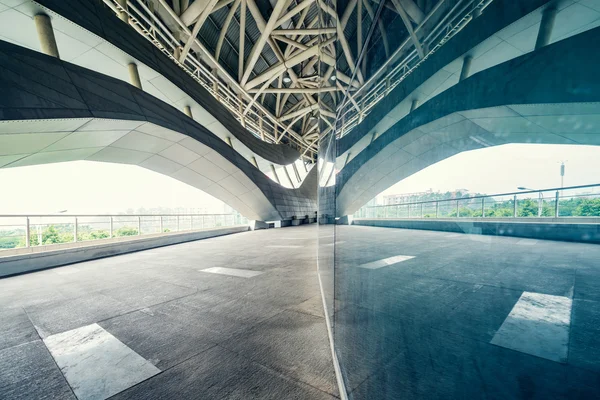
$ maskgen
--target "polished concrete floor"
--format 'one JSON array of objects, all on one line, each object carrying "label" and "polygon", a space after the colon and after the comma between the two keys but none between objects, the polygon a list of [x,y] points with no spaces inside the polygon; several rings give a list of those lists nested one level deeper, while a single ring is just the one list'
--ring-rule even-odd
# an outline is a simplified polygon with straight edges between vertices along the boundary
[{"label": "polished concrete floor", "polygon": [[335,301],[334,334],[337,351],[351,399],[573,399],[600,398],[600,245],[426,231],[338,225],[335,229]]},{"label": "polished concrete floor", "polygon": [[92,261],[0,280],[0,399],[7,399],[245,399],[332,399],[338,396],[316,270],[316,229],[314,225],[237,234]]}]

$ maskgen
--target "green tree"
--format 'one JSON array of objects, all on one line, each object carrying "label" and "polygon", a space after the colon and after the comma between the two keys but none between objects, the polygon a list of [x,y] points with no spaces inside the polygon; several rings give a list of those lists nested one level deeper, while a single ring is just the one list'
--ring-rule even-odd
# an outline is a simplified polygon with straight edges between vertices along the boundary
[{"label": "green tree", "polygon": [[[600,198],[590,199],[592,198],[582,198],[584,199],[579,199],[580,201],[575,210],[574,215],[579,216],[600,216]],[[560,205],[562,206],[562,202]],[[561,213],[562,216],[562,210]]]}]

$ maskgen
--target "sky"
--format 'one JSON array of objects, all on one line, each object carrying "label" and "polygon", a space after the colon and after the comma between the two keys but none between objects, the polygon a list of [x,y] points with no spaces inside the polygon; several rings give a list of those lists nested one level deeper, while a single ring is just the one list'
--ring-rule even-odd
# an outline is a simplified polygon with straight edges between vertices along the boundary
[{"label": "sky", "polygon": [[[2,190],[0,197],[0,214],[53,214],[65,210],[69,214],[91,213],[96,214],[124,212],[129,209],[162,207],[206,208],[205,212],[223,213],[223,203],[210,195],[177,180],[137,166],[83,161],[14,168],[0,169],[0,183]],[[467,189],[472,193],[476,192],[490,194],[516,191],[519,185],[535,189],[560,186],[560,161],[566,160],[565,186],[600,183],[600,146],[516,144],[494,147],[462,153],[435,164],[405,179],[378,195],[409,193],[430,190],[445,192],[460,189]]]},{"label": "sky", "polygon": [[467,189],[472,193],[478,192],[488,194],[514,192],[519,187],[538,189],[560,187],[560,162],[565,161],[564,187],[600,183],[600,146],[525,144],[510,144],[465,152],[458,154],[424,169],[396,184],[376,196],[380,199],[383,195],[420,192],[431,189],[443,192],[458,189]]}]

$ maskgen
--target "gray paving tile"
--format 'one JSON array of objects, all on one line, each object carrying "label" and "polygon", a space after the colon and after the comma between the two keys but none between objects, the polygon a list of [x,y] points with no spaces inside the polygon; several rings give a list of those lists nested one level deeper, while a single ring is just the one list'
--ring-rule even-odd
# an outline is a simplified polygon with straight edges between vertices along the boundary
[{"label": "gray paving tile", "polygon": [[13,400],[46,399],[54,399],[77,400],[44,344],[39,340],[5,349],[0,351],[0,394],[0,398]]},{"label": "gray paving tile", "polygon": [[0,350],[21,344],[26,343],[39,338],[35,329],[24,310],[20,308],[13,308],[9,309],[0,309],[0,321],[2,321],[0,325]]},{"label": "gray paving tile", "polygon": [[337,393],[337,384],[330,373],[332,364],[329,348],[327,332],[322,318],[292,311],[284,311],[267,320],[263,321],[251,329],[241,334],[221,343],[221,346],[248,357],[259,363],[326,392],[333,394]]},{"label": "gray paving tile", "polygon": [[195,398],[199,397],[209,399],[279,399],[286,398],[303,400],[318,399],[333,399],[332,396],[316,389],[280,375],[218,345],[166,371],[152,379],[148,380],[113,397],[114,400],[156,399]]},{"label": "gray paving tile", "polygon": [[163,318],[159,315],[147,310],[130,313],[101,322],[99,325],[129,347],[163,371],[214,346],[211,340],[212,336],[208,331],[200,329],[195,325],[187,324],[178,324],[171,320]]}]

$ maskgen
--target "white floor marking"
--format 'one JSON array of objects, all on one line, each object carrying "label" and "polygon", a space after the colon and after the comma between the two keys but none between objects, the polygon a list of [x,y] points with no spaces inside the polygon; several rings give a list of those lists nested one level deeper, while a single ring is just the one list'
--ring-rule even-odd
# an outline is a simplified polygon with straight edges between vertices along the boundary
[{"label": "white floor marking", "polygon": [[103,400],[161,372],[158,368],[135,352],[97,324],[93,324],[47,337],[44,342],[79,400]]},{"label": "white floor marking", "polygon": [[267,245],[266,248],[301,248],[306,246],[298,245]]},{"label": "white floor marking", "polygon": [[368,269],[377,269],[391,265],[408,260],[414,258],[414,256],[397,255],[395,256],[379,260],[363,264],[358,266],[359,268]]},{"label": "white floor marking", "polygon": [[538,240],[532,239],[521,239],[517,241],[516,244],[521,245],[533,245],[537,244]]},{"label": "white floor marking", "polygon": [[528,292],[524,292],[492,339],[490,343],[500,346],[554,361],[563,363],[567,361],[570,322],[572,299],[567,297]]},{"label": "white floor marking", "polygon": [[344,241],[338,241],[334,243],[323,244],[323,246],[332,246],[342,244],[346,242]]},{"label": "white floor marking", "polygon": [[256,271],[244,269],[239,269],[220,267],[213,267],[208,269],[198,270],[201,272],[205,272],[217,274],[234,276],[246,278],[250,278],[259,275],[263,273],[262,271]]},{"label": "white floor marking", "polygon": [[452,233],[454,234],[450,234],[443,236],[446,238],[452,238],[462,236],[465,234],[457,233]]}]

